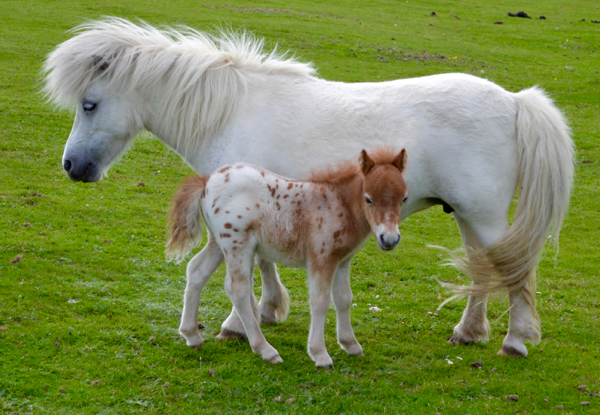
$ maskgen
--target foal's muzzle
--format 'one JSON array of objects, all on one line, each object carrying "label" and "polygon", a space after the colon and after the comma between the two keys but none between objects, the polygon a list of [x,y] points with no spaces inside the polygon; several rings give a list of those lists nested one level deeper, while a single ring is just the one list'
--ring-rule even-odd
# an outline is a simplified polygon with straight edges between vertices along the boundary
[{"label": "foal's muzzle", "polygon": [[401,237],[400,233],[380,233],[377,239],[380,248],[385,251],[394,249],[400,241]]}]

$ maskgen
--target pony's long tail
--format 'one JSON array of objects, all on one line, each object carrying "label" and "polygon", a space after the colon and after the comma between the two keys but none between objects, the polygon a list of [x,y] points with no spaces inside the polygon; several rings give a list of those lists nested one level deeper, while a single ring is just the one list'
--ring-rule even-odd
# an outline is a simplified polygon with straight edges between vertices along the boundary
[{"label": "pony's long tail", "polygon": [[523,288],[525,297],[535,316],[535,272],[546,241],[550,239],[558,246],[558,237],[569,203],[574,167],[574,150],[569,129],[562,114],[541,89],[534,87],[514,94],[517,107],[516,122],[520,192],[512,226],[502,239],[492,245],[482,249],[467,247],[468,259],[452,253],[451,264],[457,267],[476,283],[470,286],[447,285],[457,293],[453,298],[469,295],[485,294],[496,291],[509,293]]},{"label": "pony's long tail", "polygon": [[174,260],[179,263],[184,260],[186,255],[201,242],[203,234],[201,203],[208,177],[194,176],[186,179],[173,199],[172,208],[169,215],[169,239],[166,245],[166,255],[169,260]]}]

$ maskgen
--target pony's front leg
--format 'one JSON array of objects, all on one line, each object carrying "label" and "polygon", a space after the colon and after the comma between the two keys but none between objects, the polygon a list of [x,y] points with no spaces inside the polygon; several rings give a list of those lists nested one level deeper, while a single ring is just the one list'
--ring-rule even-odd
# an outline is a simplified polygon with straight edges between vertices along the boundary
[{"label": "pony's front leg", "polygon": [[223,261],[223,255],[213,236],[209,233],[208,244],[187,264],[186,275],[187,283],[184,298],[184,304],[182,317],[179,329],[180,334],[184,336],[187,346],[196,348],[202,345],[203,341],[198,330],[198,312],[200,295],[206,283],[210,277]]},{"label": "pony's front leg", "polygon": [[356,338],[351,324],[350,313],[352,298],[352,293],[350,285],[350,270],[351,258],[339,264],[334,276],[332,288],[332,293],[337,315],[337,334],[338,342],[342,348],[346,351],[348,355],[363,356],[363,350]]},{"label": "pony's front leg", "polygon": [[331,287],[333,277],[337,264],[319,263],[321,264],[311,264],[309,275],[309,287],[311,318],[311,322],[309,334],[307,351],[312,360],[315,361],[317,367],[325,367],[332,366],[333,362],[327,351],[324,339],[324,327],[326,315],[331,303]]},{"label": "pony's front leg", "polygon": [[250,241],[244,248],[239,250],[234,254],[230,252],[226,255],[226,259],[227,271],[225,283],[225,289],[233,302],[234,308],[241,321],[249,343],[253,351],[261,356],[262,359],[271,363],[278,363],[283,361],[280,356],[277,350],[270,345],[266,340],[260,329],[260,319],[253,295],[253,274],[254,262],[253,257],[255,244]]},{"label": "pony's front leg", "polygon": [[509,298],[510,305],[508,331],[498,355],[517,356],[527,357],[528,352],[524,342],[528,341],[535,345],[541,341],[541,333],[539,321],[535,307],[535,292],[531,290],[528,282],[524,287],[510,293]]}]

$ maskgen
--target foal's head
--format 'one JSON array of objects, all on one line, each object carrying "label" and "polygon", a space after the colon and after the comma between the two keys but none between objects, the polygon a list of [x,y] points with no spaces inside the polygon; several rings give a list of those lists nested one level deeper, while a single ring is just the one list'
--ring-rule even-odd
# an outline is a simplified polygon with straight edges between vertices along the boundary
[{"label": "foal's head", "polygon": [[408,199],[407,186],[401,173],[406,169],[407,155],[404,148],[397,154],[388,150],[380,150],[372,153],[373,158],[363,149],[359,158],[361,171],[363,178],[363,193],[364,197],[363,208],[368,222],[380,248],[384,250],[391,250],[400,242],[400,234],[398,228],[401,216],[401,206]]}]

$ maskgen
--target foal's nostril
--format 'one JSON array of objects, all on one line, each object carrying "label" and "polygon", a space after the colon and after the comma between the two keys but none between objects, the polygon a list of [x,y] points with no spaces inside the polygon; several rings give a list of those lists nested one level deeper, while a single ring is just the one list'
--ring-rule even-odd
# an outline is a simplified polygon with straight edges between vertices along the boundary
[{"label": "foal's nostril", "polygon": [[379,238],[382,246],[385,246],[386,244],[384,237],[384,234],[380,234]]},{"label": "foal's nostril", "polygon": [[64,169],[67,173],[70,172],[71,168],[72,168],[72,164],[70,160],[65,160],[63,166]]}]

